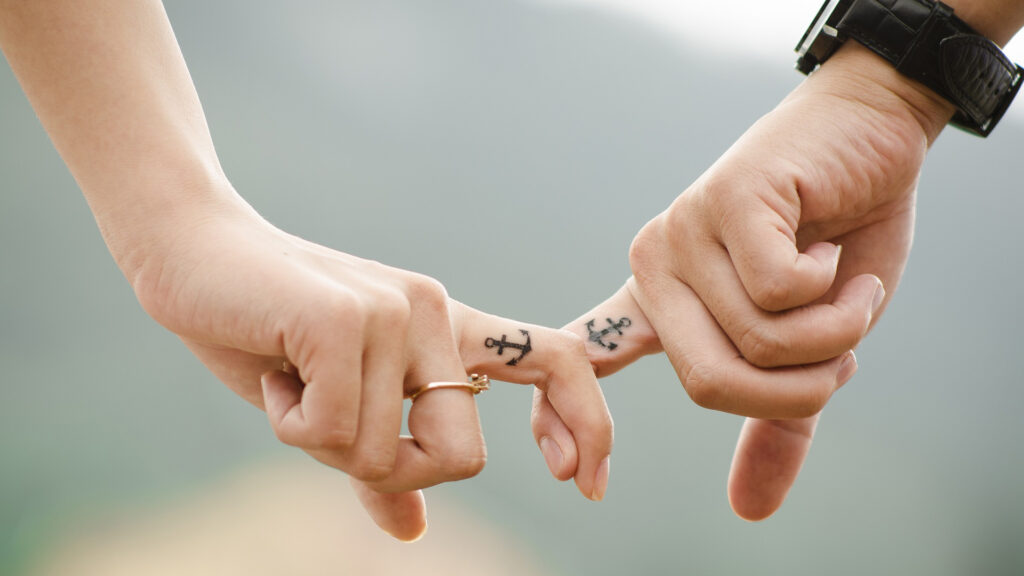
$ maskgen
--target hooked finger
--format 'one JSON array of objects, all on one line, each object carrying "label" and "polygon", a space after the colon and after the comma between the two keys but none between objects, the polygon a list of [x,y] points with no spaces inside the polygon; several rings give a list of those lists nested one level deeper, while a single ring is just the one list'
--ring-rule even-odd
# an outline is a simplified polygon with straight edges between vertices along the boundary
[{"label": "hooked finger", "polygon": [[389,321],[386,316],[378,316],[379,326],[369,332],[368,343],[363,361],[363,386],[360,398],[360,417],[357,435],[352,445],[345,453],[346,471],[356,478],[368,481],[380,480],[392,474],[396,462],[403,415],[403,393],[405,370],[404,321]]},{"label": "hooked finger", "polygon": [[[544,392],[551,406],[570,431],[575,442],[578,462],[573,475],[578,488],[588,498],[598,500],[603,498],[607,485],[613,436],[612,420],[587,355],[583,340],[572,332],[517,322],[484,313],[452,300],[450,305],[462,360],[467,371],[487,374],[498,380],[535,385]],[[565,455],[571,448],[558,443],[567,440],[559,436],[551,436]]]},{"label": "hooked finger", "polygon": [[610,297],[563,328],[578,335],[585,342],[587,355],[597,377],[602,378],[615,373],[643,356],[661,352],[662,348],[656,332],[625,283]]},{"label": "hooked finger", "polygon": [[575,442],[571,432],[550,403],[545,393],[538,388],[534,388],[533,405],[531,413],[531,427],[538,446],[551,473],[557,480],[564,481],[573,477],[578,465],[578,455]]}]

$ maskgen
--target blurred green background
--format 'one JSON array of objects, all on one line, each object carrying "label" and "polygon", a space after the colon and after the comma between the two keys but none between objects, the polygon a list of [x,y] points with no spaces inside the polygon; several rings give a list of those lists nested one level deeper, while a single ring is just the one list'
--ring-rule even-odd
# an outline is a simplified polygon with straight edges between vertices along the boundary
[{"label": "blurred green background", "polygon": [[[239,192],[274,224],[326,246],[435,276],[454,297],[489,312],[542,324],[563,325],[613,292],[628,275],[627,249],[634,232],[664,207],[801,79],[798,73],[716,55],[599,9],[510,0],[366,1],[283,3],[190,0],[170,3],[168,10],[205,108],[223,165]],[[427,491],[493,525],[553,574],[756,573],[760,574],[1024,574],[1024,394],[1021,292],[1024,262],[1017,251],[1024,199],[1020,175],[1024,128],[1017,115],[985,142],[949,129],[935,145],[921,179],[916,243],[904,281],[883,321],[858,352],[861,370],[826,409],[813,451],[786,505],[769,521],[751,525],[731,515],[724,485],[741,418],[702,410],[690,402],[663,356],[650,358],[603,382],[616,424],[616,446],[607,501],[594,505],[549,477],[529,431],[530,390],[503,385],[479,399],[491,459],[479,478]],[[222,387],[172,336],[146,317],[106,251],[85,204],[6,66],[0,82],[0,574],[22,574],[71,533],[90,531],[109,510],[130,510],[180,498],[250,465],[292,453],[276,442],[263,415]],[[428,549],[441,539],[448,525],[414,546]],[[312,461],[291,457],[290,466],[317,467]],[[338,491],[350,490],[338,473]]]}]

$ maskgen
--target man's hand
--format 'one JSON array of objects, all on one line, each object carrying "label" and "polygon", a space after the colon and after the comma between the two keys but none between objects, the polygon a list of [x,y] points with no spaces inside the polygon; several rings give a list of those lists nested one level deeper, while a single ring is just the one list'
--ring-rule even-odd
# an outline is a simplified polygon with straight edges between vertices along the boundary
[{"label": "man's hand", "polygon": [[884,62],[858,45],[850,44],[757,123],[692,186],[636,236],[631,252],[637,299],[656,330],[689,395],[701,406],[761,418],[804,418],[819,412],[834,391],[853,375],[855,365],[849,352],[859,343],[899,282],[911,246],[916,182],[928,147],[951,112],[947,105],[902,78]]},{"label": "man's hand", "polygon": [[688,393],[701,406],[761,418],[793,418],[789,421],[751,420],[745,425],[733,462],[729,492],[733,509],[748,520],[766,518],[782,503],[807,454],[819,413],[834,391],[851,378],[857,367],[852,351],[884,310],[902,275],[912,242],[916,185],[926,151],[952,113],[951,107],[925,88],[907,80],[867,49],[851,43],[748,131],[707,173],[639,233],[630,252],[635,279],[631,292],[650,321]]},{"label": "man's hand", "polygon": [[[700,406],[760,418],[746,421],[735,454],[728,487],[733,510],[746,519],[764,519],[780,506],[797,475],[810,446],[818,414],[835,390],[851,378],[858,367],[852,351],[877,319],[899,281],[909,253],[913,233],[915,188],[925,153],[953,110],[930,92],[900,77],[889,65],[856,44],[843,49],[752,128],[664,212],[647,224],[635,238],[630,255],[634,276],[616,295],[567,326],[587,341],[592,364],[600,377],[614,372],[640,356],[664,349],[689,396]],[[535,393],[534,432],[538,439],[559,433],[543,391]]]}]

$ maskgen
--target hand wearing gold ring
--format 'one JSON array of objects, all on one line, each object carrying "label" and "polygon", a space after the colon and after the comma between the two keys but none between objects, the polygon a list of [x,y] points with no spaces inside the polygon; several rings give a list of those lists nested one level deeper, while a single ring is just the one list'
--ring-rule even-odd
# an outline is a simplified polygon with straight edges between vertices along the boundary
[{"label": "hand wearing gold ring", "polygon": [[[132,274],[140,301],[152,316],[179,336],[215,375],[244,398],[267,411],[271,426],[281,442],[299,447],[322,462],[350,474],[363,504],[381,527],[400,539],[413,540],[424,532],[427,520],[421,488],[474,476],[485,464],[486,454],[474,397],[459,389],[433,389],[417,397],[408,415],[409,437],[401,436],[404,397],[437,382],[463,383],[469,373],[485,373],[505,381],[532,384],[545,388],[567,432],[553,437],[545,451],[553,474],[560,479],[573,478],[587,498],[602,498],[607,481],[607,466],[602,466],[613,445],[611,419],[580,339],[570,333],[487,315],[448,298],[445,289],[433,279],[324,248],[282,232],[247,211],[228,207],[192,220],[188,232],[150,260],[160,271],[144,266]],[[485,345],[489,338],[503,341],[500,348]],[[520,340],[522,331],[529,334],[529,348]]]},{"label": "hand wearing gold ring", "polygon": [[[236,192],[221,167],[194,88],[161,2],[117,4],[100,0],[86,2],[0,3],[0,46],[89,203],[110,250],[146,312],[179,337],[218,378],[239,395],[266,411],[277,438],[356,478],[360,499],[380,526],[402,540],[415,539],[426,527],[421,488],[474,475],[484,466],[486,453],[474,398],[463,390],[437,389],[418,397],[408,416],[409,437],[402,437],[403,396],[432,382],[460,382],[472,372],[544,387],[570,433],[553,438],[562,457],[548,460],[556,477],[573,478],[586,497],[601,498],[607,481],[605,461],[612,447],[612,421],[580,340],[572,334],[486,315],[449,299],[444,288],[433,279],[325,248],[281,231],[259,216]],[[529,348],[514,339],[524,331],[532,338]]]},{"label": "hand wearing gold ring", "polygon": [[465,389],[476,395],[484,391],[489,389],[489,377],[485,375],[471,374],[466,382],[431,382],[406,395],[407,398],[414,402],[421,395],[429,391],[446,388],[458,388]]}]

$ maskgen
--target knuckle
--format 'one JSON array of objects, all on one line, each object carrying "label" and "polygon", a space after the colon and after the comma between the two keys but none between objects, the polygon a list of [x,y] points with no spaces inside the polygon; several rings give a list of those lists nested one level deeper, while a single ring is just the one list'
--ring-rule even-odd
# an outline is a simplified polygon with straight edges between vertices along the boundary
[{"label": "knuckle", "polygon": [[278,441],[288,446],[297,447],[302,447],[306,442],[290,428],[284,428],[276,426],[273,426],[273,430]]},{"label": "knuckle", "polygon": [[337,290],[328,298],[314,306],[316,316],[321,326],[333,333],[338,330],[338,327],[346,325],[360,327],[365,325],[367,314],[366,306],[355,293],[347,290]]},{"label": "knuckle", "polygon": [[482,440],[456,450],[447,451],[441,462],[441,467],[445,476],[452,480],[461,480],[470,478],[479,474],[484,469],[487,459],[486,448]]},{"label": "knuckle", "polygon": [[755,285],[751,287],[750,294],[753,301],[762,309],[774,311],[786,307],[793,294],[793,286],[784,278],[777,275],[768,275],[758,279]]},{"label": "knuckle", "polygon": [[347,450],[354,444],[356,437],[356,426],[343,423],[329,428],[323,427],[316,429],[311,435],[313,447],[333,451],[343,451]]},{"label": "knuckle", "polygon": [[675,201],[665,213],[664,232],[664,238],[672,254],[678,258],[687,250],[692,248],[699,243],[702,237],[700,232],[704,228],[700,221],[702,214],[699,206],[695,205],[691,197],[684,195]]},{"label": "knuckle", "polygon": [[387,454],[374,453],[363,455],[356,455],[346,471],[349,475],[366,482],[376,482],[381,481],[389,477],[394,472],[395,466],[394,458]]},{"label": "knuckle", "polygon": [[407,324],[411,314],[411,307],[408,299],[400,292],[392,290],[387,290],[378,294],[373,307],[373,311],[375,318],[379,323],[383,324],[385,329],[392,330],[399,329]]},{"label": "knuckle", "polygon": [[636,235],[631,243],[629,250],[629,260],[632,272],[638,279],[646,276],[653,265],[658,262],[659,223],[656,219],[647,223]]},{"label": "knuckle", "polygon": [[665,222],[666,234],[671,237],[692,228],[695,212],[688,198],[684,196],[675,200],[665,212]]},{"label": "knuckle", "polygon": [[741,335],[738,342],[738,348],[745,359],[753,365],[764,368],[778,366],[781,355],[786,348],[779,334],[758,324],[754,324],[746,328]]},{"label": "knuckle", "polygon": [[575,333],[565,329],[556,330],[556,347],[563,353],[571,357],[587,358],[586,345],[582,337]]},{"label": "knuckle", "polygon": [[406,292],[409,302],[416,307],[436,313],[442,313],[447,314],[448,306],[448,294],[443,285],[435,279],[419,274],[410,274],[406,282]]},{"label": "knuckle", "polygon": [[694,403],[703,408],[713,409],[718,405],[720,393],[719,387],[716,384],[716,378],[713,370],[702,364],[697,364],[690,368],[683,380],[685,390]]},{"label": "knuckle", "polygon": [[724,227],[729,225],[742,197],[742,192],[746,187],[736,181],[737,176],[733,174],[726,176],[719,173],[711,173],[702,178],[701,184],[698,188],[700,203],[707,213],[711,221]]},{"label": "knuckle", "polygon": [[833,383],[823,381],[821,384],[814,386],[795,401],[792,407],[793,413],[793,417],[800,418],[804,418],[812,416],[821,412],[831,397],[833,389]]}]

